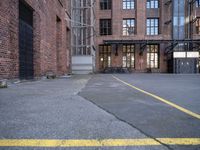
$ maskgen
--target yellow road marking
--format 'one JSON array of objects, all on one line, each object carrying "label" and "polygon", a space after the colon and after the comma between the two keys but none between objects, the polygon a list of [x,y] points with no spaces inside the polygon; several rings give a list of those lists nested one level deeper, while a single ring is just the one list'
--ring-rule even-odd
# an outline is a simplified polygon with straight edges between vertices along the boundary
[{"label": "yellow road marking", "polygon": [[167,145],[200,145],[200,138],[157,138],[157,140],[162,142],[163,143]]},{"label": "yellow road marking", "polygon": [[113,78],[114,78],[119,81],[132,88],[141,92],[154,98],[173,107],[189,115],[198,119],[200,119],[200,115],[191,111],[180,106],[171,102],[170,101],[165,99],[153,94],[143,90],[124,81],[120,79],[113,75],[112,74]]},{"label": "yellow road marking", "polygon": [[146,139],[114,139],[92,140],[59,140],[51,139],[53,140],[41,139],[4,139],[0,140],[0,147],[108,147],[127,146],[157,146],[162,145],[161,143],[165,143],[163,144],[170,145],[200,145],[200,138],[157,138],[158,141],[162,142],[160,143],[158,142],[157,141],[153,139],[148,138]]}]

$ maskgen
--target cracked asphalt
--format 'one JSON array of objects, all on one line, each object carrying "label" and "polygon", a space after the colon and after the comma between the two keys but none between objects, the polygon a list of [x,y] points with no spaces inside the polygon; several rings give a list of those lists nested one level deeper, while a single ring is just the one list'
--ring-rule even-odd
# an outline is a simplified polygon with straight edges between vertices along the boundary
[{"label": "cracked asphalt", "polygon": [[[43,80],[32,82],[27,82],[16,84],[11,84],[8,89],[0,89],[0,139],[74,139],[130,139],[161,138],[200,138],[200,120],[194,118],[167,105],[157,101],[150,97],[132,89],[115,80],[111,75],[99,74],[101,75],[77,75],[65,79],[47,80]],[[200,104],[199,97],[200,85],[200,76],[183,76],[181,82],[175,82],[175,77],[158,75],[147,75],[117,75],[118,77],[130,82],[163,96],[171,99],[169,93],[173,92],[172,101],[193,111],[199,113]],[[100,147],[86,147],[66,148],[56,147],[52,148],[26,147],[0,147],[0,150],[39,150],[43,149],[60,150],[67,149],[88,150],[166,150],[170,149],[183,150],[199,150],[200,146],[171,146],[162,144],[159,146],[150,146]],[[192,98],[190,102],[182,101],[181,97],[185,100],[190,97],[190,93]],[[182,87],[174,95],[174,87]],[[169,98],[165,93],[166,87],[162,86],[166,83],[168,85],[167,91]],[[188,92],[182,93],[183,88]],[[150,85],[154,85],[152,89]],[[173,86],[172,90],[169,86]]]},{"label": "cracked asphalt", "polygon": [[[200,120],[182,112],[171,106],[157,100],[139,91],[135,90],[120,82],[114,79],[112,75],[97,75],[92,77],[87,84],[80,94],[84,98],[89,100],[93,103],[109,113],[115,116],[120,120],[127,123],[147,136],[154,138],[200,138]],[[150,92],[157,95],[169,100],[174,103],[191,111],[200,114],[200,75],[178,75],[156,74],[116,74],[115,76],[124,81],[142,89]],[[170,148],[184,150],[184,149],[199,150],[200,146],[169,146]]]}]

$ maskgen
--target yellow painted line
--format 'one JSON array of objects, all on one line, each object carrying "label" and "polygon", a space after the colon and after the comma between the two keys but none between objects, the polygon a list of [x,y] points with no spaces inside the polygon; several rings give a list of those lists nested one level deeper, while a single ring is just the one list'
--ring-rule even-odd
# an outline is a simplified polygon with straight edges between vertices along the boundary
[{"label": "yellow painted line", "polygon": [[156,139],[164,144],[169,145],[200,145],[200,138],[158,138]]},{"label": "yellow painted line", "polygon": [[167,145],[200,145],[200,138],[157,138],[158,142],[157,141],[153,139],[148,138],[146,139],[113,139],[93,140],[58,140],[32,139],[4,139],[0,140],[0,147],[110,147],[129,146],[156,146],[163,145],[160,143],[163,143]]},{"label": "yellow painted line", "polygon": [[160,97],[151,93],[141,89],[126,82],[120,79],[113,75],[112,74],[113,78],[114,78],[119,81],[128,86],[134,89],[143,93],[156,99],[173,107],[189,115],[198,119],[200,119],[200,115],[189,110],[178,105],[171,102],[170,101]]}]

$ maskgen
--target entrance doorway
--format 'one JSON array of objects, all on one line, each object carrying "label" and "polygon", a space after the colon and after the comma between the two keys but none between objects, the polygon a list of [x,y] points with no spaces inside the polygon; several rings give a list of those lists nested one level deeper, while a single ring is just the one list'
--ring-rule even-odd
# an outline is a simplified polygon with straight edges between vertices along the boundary
[{"label": "entrance doorway", "polygon": [[24,3],[20,1],[19,6],[19,75],[20,79],[32,79],[34,75],[33,60],[33,11],[29,6]]},{"label": "entrance doorway", "polygon": [[185,73],[183,74],[197,73],[197,59],[191,58],[180,58],[175,60],[175,65],[176,73]]},{"label": "entrance doorway", "polygon": [[106,69],[111,67],[111,46],[109,45],[100,45],[99,48],[99,55],[100,61],[99,59],[100,63],[100,70],[103,71]]}]

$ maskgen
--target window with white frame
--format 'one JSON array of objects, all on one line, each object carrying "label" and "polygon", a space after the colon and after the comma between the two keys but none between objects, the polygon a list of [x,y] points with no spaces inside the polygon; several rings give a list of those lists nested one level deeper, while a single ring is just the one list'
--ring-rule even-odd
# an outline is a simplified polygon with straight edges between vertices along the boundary
[{"label": "window with white frame", "polygon": [[159,1],[157,0],[147,0],[147,8],[159,8]]},{"label": "window with white frame", "polygon": [[135,0],[123,0],[123,9],[134,9],[135,5]]},{"label": "window with white frame", "polygon": [[148,18],[146,22],[146,31],[147,35],[158,35],[159,33],[159,19],[157,18]]}]

